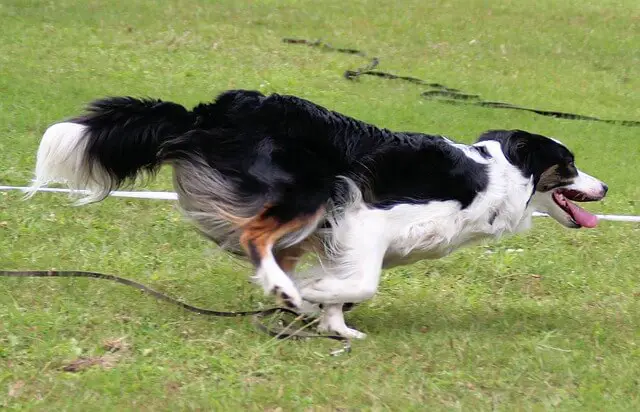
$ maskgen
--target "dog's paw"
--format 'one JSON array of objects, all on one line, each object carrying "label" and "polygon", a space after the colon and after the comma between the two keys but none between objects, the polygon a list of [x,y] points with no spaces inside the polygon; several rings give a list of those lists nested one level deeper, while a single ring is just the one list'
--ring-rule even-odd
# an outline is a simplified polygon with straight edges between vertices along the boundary
[{"label": "dog's paw", "polygon": [[302,296],[290,278],[285,273],[278,269],[274,271],[268,272],[264,269],[260,268],[254,277],[254,281],[261,284],[266,295],[274,295],[278,301],[281,301],[286,307],[297,310],[302,306]]},{"label": "dog's paw", "polygon": [[347,327],[346,325],[337,327],[321,321],[317,328],[318,332],[325,333],[335,333],[345,338],[350,339],[364,339],[368,336],[366,334],[355,329]]},{"label": "dog's paw", "polygon": [[344,320],[344,315],[342,309],[343,304],[332,304],[328,305],[324,305],[324,310],[320,318],[317,330],[320,332],[332,332],[349,339],[362,339],[366,338],[366,334],[347,326]]},{"label": "dog's paw", "polygon": [[303,304],[302,298],[300,294],[295,287],[289,288],[285,286],[279,285],[274,285],[270,292],[271,294],[275,295],[277,300],[280,301],[287,307],[294,310],[299,311]]}]

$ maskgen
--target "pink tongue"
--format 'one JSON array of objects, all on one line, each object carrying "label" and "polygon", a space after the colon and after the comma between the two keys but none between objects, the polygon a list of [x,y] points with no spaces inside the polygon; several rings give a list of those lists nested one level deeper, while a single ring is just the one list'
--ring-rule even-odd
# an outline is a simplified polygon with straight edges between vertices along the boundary
[{"label": "pink tongue", "polygon": [[596,227],[598,223],[598,217],[590,213],[576,205],[572,202],[567,200],[567,205],[569,209],[574,220],[579,224],[584,227],[591,228]]}]

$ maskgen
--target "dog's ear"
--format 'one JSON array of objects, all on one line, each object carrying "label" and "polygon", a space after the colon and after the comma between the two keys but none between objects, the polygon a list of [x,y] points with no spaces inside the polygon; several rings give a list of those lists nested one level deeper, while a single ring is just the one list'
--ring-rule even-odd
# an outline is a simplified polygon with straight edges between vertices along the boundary
[{"label": "dog's ear", "polygon": [[491,130],[484,133],[479,137],[478,141],[483,141],[490,140],[499,142],[504,155],[509,162],[520,170],[525,177],[533,176],[534,181],[534,185],[537,185],[541,175],[547,168],[553,164],[550,158],[549,145],[554,145],[553,140],[521,130]]},{"label": "dog's ear", "polygon": [[491,130],[482,134],[477,141],[498,141],[506,158],[510,163],[519,168],[524,172],[528,174],[533,173],[530,166],[532,150],[530,146],[532,134],[521,130]]}]

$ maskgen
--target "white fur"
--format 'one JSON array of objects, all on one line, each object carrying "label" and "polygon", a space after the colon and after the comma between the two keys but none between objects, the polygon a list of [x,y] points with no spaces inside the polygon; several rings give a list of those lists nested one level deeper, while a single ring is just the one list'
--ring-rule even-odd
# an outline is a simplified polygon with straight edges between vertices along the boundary
[{"label": "white fur", "polygon": [[320,332],[333,332],[337,333],[341,336],[352,339],[364,339],[367,335],[354,329],[347,327],[344,318],[344,313],[342,309],[343,305],[342,303],[338,304],[333,304],[325,305],[324,309],[324,314],[321,318],[317,329]]},{"label": "white fur", "polygon": [[594,197],[599,197],[603,195],[603,191],[604,183],[601,181],[579,170],[578,171],[578,177],[574,179],[573,183],[570,185],[565,187],[566,189],[575,190],[582,192],[589,196]]},{"label": "white fur", "polygon": [[[364,337],[345,326],[341,308],[342,303],[363,301],[370,298],[376,293],[382,268],[412,263],[419,260],[446,256],[458,248],[483,240],[521,231],[529,227],[533,209],[526,206],[534,190],[532,178],[525,178],[504,156],[498,142],[487,141],[480,144],[486,147],[492,157],[486,159],[467,146],[454,144],[470,157],[489,166],[489,178],[488,191],[479,194],[467,208],[462,209],[458,201],[438,201],[423,205],[401,204],[387,210],[372,209],[365,206],[358,193],[353,195],[353,203],[341,214],[332,231],[332,243],[328,252],[320,263],[298,277],[298,283],[303,299],[313,302],[333,305],[330,310],[325,309],[320,321],[324,328],[353,337]],[[490,216],[495,212],[495,218],[490,223]]]},{"label": "white fur", "polygon": [[61,183],[65,184],[74,191],[85,189],[89,190],[90,194],[75,203],[79,205],[100,201],[105,198],[112,189],[112,178],[97,164],[90,165],[85,158],[86,141],[84,140],[86,127],[77,123],[64,122],[52,125],[45,131],[38,149],[34,180],[29,188],[27,197],[31,197],[41,187],[51,183]]}]

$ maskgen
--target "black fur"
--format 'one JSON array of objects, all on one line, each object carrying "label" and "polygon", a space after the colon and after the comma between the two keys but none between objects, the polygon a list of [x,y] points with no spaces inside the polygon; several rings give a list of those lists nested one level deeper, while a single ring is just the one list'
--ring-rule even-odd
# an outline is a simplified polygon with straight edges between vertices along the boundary
[{"label": "black fur", "polygon": [[96,161],[108,172],[112,179],[114,187],[119,187],[127,181],[133,181],[141,169],[153,174],[158,168],[163,160],[158,157],[158,149],[166,141],[173,137],[180,136],[191,128],[193,123],[193,115],[181,105],[154,99],[135,99],[131,97],[112,97],[94,101],[90,104],[87,114],[69,121],[87,125],[89,138],[86,153],[86,159],[90,168]]},{"label": "black fur", "polygon": [[154,100],[137,100],[130,98],[115,98],[96,101],[91,106],[88,114],[73,121],[89,126],[91,138],[88,151],[90,160],[98,160],[113,176],[118,184],[134,177],[139,169],[155,170],[161,161],[176,159],[189,159],[195,153],[236,184],[243,197],[263,196],[265,202],[274,206],[270,213],[285,221],[300,215],[312,213],[330,199],[338,199],[341,188],[340,176],[351,177],[361,188],[368,203],[375,207],[388,208],[400,203],[425,203],[435,200],[459,200],[465,208],[469,205],[477,193],[485,190],[488,180],[484,166],[473,161],[441,137],[416,133],[394,132],[374,126],[326,109],[309,101],[292,96],[277,95],[265,96],[259,92],[238,90],[223,93],[213,103],[197,105],[190,113],[180,105]]},{"label": "black fur", "polygon": [[116,186],[134,178],[139,170],[154,172],[163,161],[202,159],[227,179],[241,198],[252,199],[261,198],[263,203],[271,205],[270,214],[282,221],[313,213],[330,200],[339,203],[344,190],[342,176],[350,177],[361,189],[367,202],[373,207],[389,208],[399,203],[426,203],[436,200],[457,200],[466,208],[478,193],[486,189],[488,178],[485,166],[472,160],[442,137],[417,133],[392,132],[329,110],[301,98],[275,94],[267,96],[255,91],[233,90],[222,94],[212,103],[198,105],[190,112],[178,104],[156,100],[139,100],[128,97],[102,99],[91,104],[88,114],[72,121],[89,126],[88,161],[97,161],[111,174]]}]

